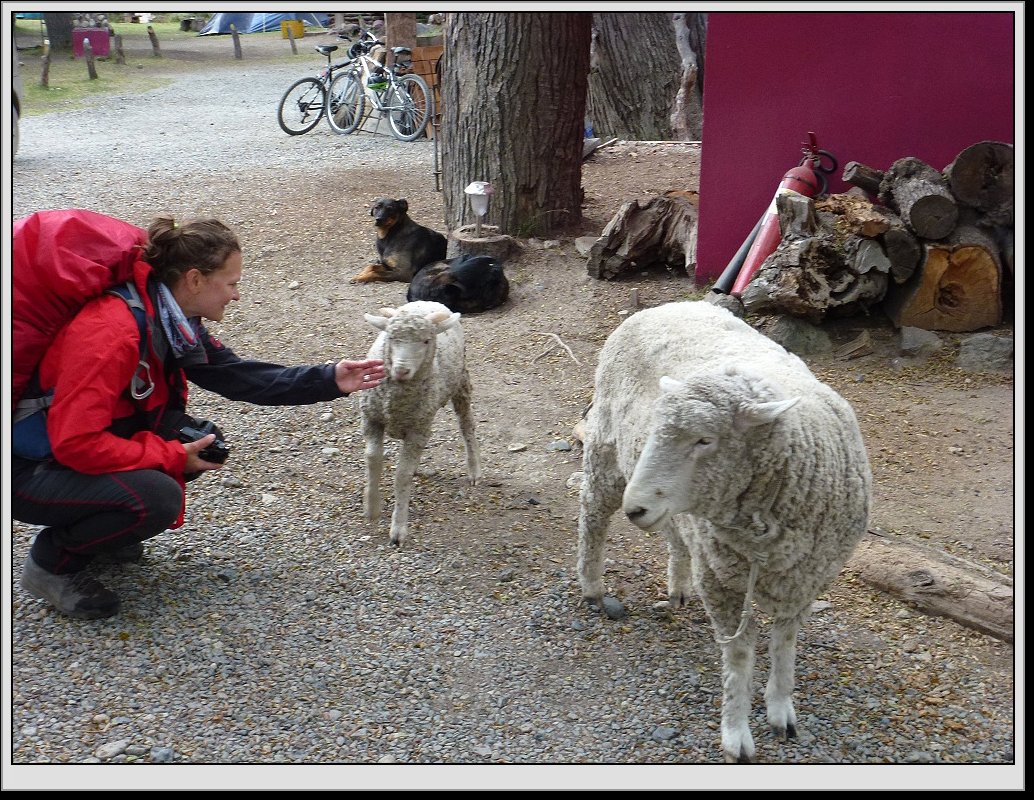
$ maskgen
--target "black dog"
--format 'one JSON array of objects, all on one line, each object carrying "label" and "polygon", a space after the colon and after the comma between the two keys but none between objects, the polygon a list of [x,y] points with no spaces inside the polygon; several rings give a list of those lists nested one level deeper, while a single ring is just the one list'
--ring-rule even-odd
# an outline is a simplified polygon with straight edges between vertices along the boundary
[{"label": "black dog", "polygon": [[493,308],[503,303],[508,298],[509,284],[501,264],[488,256],[465,256],[430,264],[422,268],[413,278],[407,293],[407,301],[428,300],[442,303],[454,312],[475,313]]},{"label": "black dog", "polygon": [[380,198],[372,205],[370,213],[374,218],[377,233],[376,248],[380,261],[367,266],[350,281],[354,283],[385,281],[410,281],[421,267],[446,258],[447,240],[443,234],[414,222],[408,215],[408,202],[404,199]]}]

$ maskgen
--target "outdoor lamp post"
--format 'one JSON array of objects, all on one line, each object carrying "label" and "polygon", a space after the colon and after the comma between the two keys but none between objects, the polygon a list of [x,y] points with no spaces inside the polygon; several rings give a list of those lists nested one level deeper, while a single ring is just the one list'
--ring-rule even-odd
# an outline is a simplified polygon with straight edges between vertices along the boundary
[{"label": "outdoor lamp post", "polygon": [[491,195],[493,191],[493,187],[490,183],[483,181],[474,181],[467,186],[464,191],[468,195],[471,206],[476,216],[475,235],[476,238],[481,238],[481,222],[483,217],[487,214]]}]

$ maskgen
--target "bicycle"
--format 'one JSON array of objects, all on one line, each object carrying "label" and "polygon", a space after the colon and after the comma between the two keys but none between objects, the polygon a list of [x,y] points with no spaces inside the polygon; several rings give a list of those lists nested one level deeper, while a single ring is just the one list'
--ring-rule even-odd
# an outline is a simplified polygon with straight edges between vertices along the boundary
[{"label": "bicycle", "polygon": [[394,64],[387,68],[371,52],[385,44],[381,40],[355,42],[348,52],[354,56],[350,69],[338,72],[333,78],[327,91],[328,123],[338,133],[349,134],[358,129],[369,112],[378,112],[380,119],[386,115],[393,135],[402,142],[412,141],[424,134],[432,112],[433,100],[430,89],[423,77],[408,71],[412,65],[412,49],[407,47],[393,47]]},{"label": "bicycle", "polygon": [[328,88],[335,74],[344,68],[352,66],[355,59],[350,58],[337,64],[331,64],[332,53],[339,49],[338,45],[316,45],[315,50],[327,58],[327,67],[321,69],[315,77],[311,76],[300,79],[291,85],[282,95],[278,108],[278,121],[281,128],[290,135],[300,135],[308,132],[316,126],[326,113],[327,107]]}]

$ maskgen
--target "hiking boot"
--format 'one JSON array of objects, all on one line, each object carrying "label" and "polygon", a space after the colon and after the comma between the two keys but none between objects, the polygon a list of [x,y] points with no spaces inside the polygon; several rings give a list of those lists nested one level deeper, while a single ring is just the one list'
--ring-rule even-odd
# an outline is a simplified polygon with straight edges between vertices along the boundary
[{"label": "hiking boot", "polygon": [[65,574],[50,573],[41,568],[30,555],[26,559],[21,580],[21,588],[34,597],[48,601],[60,612],[74,618],[85,619],[95,619],[109,617],[117,613],[120,605],[119,597],[83,571]]},{"label": "hiking boot", "polygon": [[144,546],[142,542],[136,542],[111,551],[100,553],[96,556],[98,561],[107,561],[120,564],[131,563],[137,563],[142,560],[145,552]]}]

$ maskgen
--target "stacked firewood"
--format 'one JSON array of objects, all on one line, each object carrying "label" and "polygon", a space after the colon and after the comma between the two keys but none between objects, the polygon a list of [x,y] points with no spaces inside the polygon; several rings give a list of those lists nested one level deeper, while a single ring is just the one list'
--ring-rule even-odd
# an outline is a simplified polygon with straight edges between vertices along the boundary
[{"label": "stacked firewood", "polygon": [[795,193],[782,194],[776,200],[782,236],[779,246],[763,263],[740,297],[747,313],[785,313],[819,322],[828,315],[841,316],[864,312],[880,305],[896,326],[945,331],[971,331],[1000,324],[1013,277],[1014,181],[1013,145],[984,140],[963,150],[942,173],[915,157],[900,158],[885,172],[854,162],[847,163],[842,179],[854,186],[849,192],[814,200]]}]

